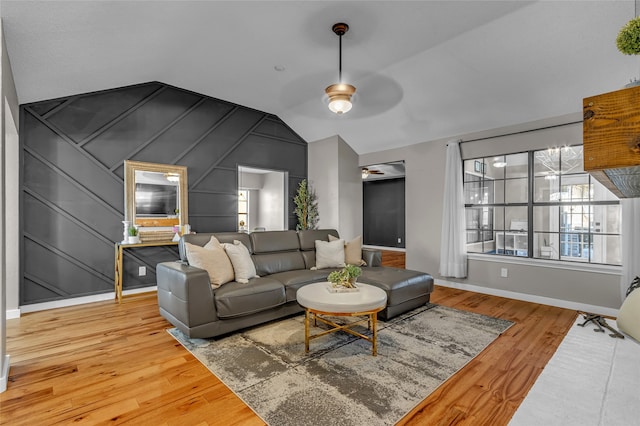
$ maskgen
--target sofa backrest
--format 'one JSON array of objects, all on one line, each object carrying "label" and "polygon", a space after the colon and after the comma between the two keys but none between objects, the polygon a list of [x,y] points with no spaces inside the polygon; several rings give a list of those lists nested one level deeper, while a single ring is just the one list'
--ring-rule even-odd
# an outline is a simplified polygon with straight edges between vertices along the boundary
[{"label": "sofa backrest", "polygon": [[287,271],[294,270],[305,269],[305,263],[300,250],[298,237],[296,231],[267,231],[251,233],[250,237],[253,247],[253,259],[256,269],[257,274],[261,276]]},{"label": "sofa backrest", "polygon": [[330,234],[336,237],[340,237],[337,231],[333,229],[321,229],[319,230],[301,230],[297,232],[300,247],[305,263],[305,268],[308,269],[315,266],[316,263],[315,258],[315,240],[329,241],[328,236]]},{"label": "sofa backrest", "polygon": [[184,235],[180,240],[179,245],[179,253],[181,261],[187,262],[186,252],[184,248],[184,242],[200,246],[206,245],[210,240],[213,235],[221,243],[233,243],[234,240],[238,240],[244,244],[252,254],[253,249],[249,235],[245,233],[229,232],[223,232],[221,233],[206,233],[190,234]]},{"label": "sofa backrest", "polygon": [[261,276],[292,270],[309,269],[315,265],[315,240],[328,241],[328,234],[339,237],[338,231],[332,229],[321,229],[323,230],[277,231],[254,232],[250,234],[234,232],[189,234],[180,239],[179,248],[180,260],[187,262],[186,252],[183,244],[187,242],[195,245],[204,246],[210,241],[211,236],[215,236],[221,243],[233,243],[234,240],[238,240],[246,246],[251,254],[255,265],[257,274]]}]

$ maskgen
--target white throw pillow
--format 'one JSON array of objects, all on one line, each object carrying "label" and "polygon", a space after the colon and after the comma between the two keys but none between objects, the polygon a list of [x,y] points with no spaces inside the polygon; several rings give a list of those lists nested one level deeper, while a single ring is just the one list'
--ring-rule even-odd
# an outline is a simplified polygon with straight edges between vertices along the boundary
[{"label": "white throw pillow", "polygon": [[[359,266],[366,266],[366,262],[362,258],[362,240],[361,236],[358,236],[353,239],[345,243],[345,263],[347,264]],[[328,236],[330,242],[333,241],[338,240],[338,238],[330,234]]]},{"label": "white throw pillow", "polygon": [[185,247],[187,259],[190,265],[206,270],[209,276],[212,287],[216,288],[226,283],[234,280],[234,271],[231,262],[224,249],[217,239],[212,236],[210,240],[206,245],[202,247],[185,242],[184,247]]},{"label": "white throw pillow", "polygon": [[640,342],[640,289],[634,290],[627,296],[618,312],[617,325],[619,330]]},{"label": "white throw pillow", "polygon": [[345,265],[345,259],[344,240],[338,239],[332,242],[317,240],[315,241],[316,257],[316,269],[344,267]]},{"label": "white throw pillow", "polygon": [[238,240],[234,240],[233,244],[225,243],[224,246],[226,253],[231,261],[235,275],[235,281],[242,283],[248,283],[249,279],[257,277],[255,266],[248,250],[246,246]]}]

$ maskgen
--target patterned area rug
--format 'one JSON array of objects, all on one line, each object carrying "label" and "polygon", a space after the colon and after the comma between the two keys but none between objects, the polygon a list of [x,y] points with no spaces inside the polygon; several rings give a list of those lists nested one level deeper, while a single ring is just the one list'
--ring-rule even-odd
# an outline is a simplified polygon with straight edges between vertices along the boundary
[{"label": "patterned area rug", "polygon": [[511,326],[512,322],[440,306],[429,304],[388,321],[378,323],[378,357],[371,356],[371,343],[339,331],[310,341],[310,354],[304,353],[304,315],[294,317],[260,326],[219,339],[190,339],[174,328],[167,331],[222,381],[268,424],[273,426],[334,424],[347,425],[389,425],[397,422],[442,383],[466,364]]}]

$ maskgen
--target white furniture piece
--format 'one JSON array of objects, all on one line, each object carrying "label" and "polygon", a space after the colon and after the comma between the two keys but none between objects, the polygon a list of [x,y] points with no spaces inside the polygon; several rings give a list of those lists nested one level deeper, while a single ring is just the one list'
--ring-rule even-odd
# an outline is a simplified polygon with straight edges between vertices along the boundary
[{"label": "white furniture piece", "polygon": [[[331,293],[328,288],[331,284],[327,282],[321,282],[303,286],[297,292],[297,302],[305,308],[305,352],[309,353],[309,340],[337,331],[343,331],[368,341],[372,343],[372,355],[377,356],[377,313],[385,308],[387,299],[386,292],[377,287],[361,283],[356,284],[359,291],[355,292]],[[335,317],[340,316],[361,316],[366,318],[345,324],[339,324],[318,315]],[[312,316],[315,324],[319,321],[332,327],[312,336],[309,329]],[[366,321],[368,322],[368,328],[371,332],[371,337],[352,330],[353,327]]]}]

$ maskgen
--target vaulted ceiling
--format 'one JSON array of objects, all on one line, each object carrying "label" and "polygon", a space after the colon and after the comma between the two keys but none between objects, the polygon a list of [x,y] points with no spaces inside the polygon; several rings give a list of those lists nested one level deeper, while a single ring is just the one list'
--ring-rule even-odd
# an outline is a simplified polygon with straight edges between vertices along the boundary
[{"label": "vaulted ceiling", "polygon": [[[278,115],[309,142],[338,134],[360,154],[582,111],[582,97],[619,89],[640,73],[639,59],[620,54],[615,47],[616,32],[634,16],[634,1],[214,1],[1,1],[0,6],[6,41],[20,103],[25,103],[151,81],[162,82]],[[339,117],[328,110],[323,88],[338,81],[338,37],[330,31],[334,22],[347,22],[351,29],[343,38],[343,79],[358,88],[352,112]]]}]

